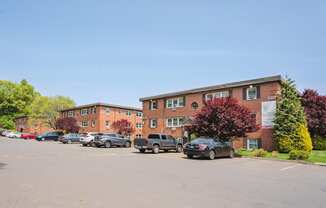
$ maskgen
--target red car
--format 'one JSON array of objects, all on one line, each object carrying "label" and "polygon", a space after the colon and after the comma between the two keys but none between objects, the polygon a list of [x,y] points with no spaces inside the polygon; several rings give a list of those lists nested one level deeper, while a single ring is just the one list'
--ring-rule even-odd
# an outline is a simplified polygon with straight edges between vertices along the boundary
[{"label": "red car", "polygon": [[36,135],[29,133],[22,133],[20,138],[25,139],[36,139]]}]

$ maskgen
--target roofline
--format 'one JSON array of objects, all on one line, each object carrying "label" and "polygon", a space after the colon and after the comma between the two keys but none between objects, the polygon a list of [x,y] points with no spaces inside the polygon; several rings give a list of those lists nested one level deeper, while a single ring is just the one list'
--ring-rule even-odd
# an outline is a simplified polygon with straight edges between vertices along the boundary
[{"label": "roofline", "polygon": [[187,94],[191,94],[209,91],[215,90],[219,90],[229,88],[241,87],[243,86],[259,84],[271,82],[281,82],[282,80],[282,76],[280,75],[275,75],[277,76],[272,76],[255,79],[248,80],[223,84],[210,86],[181,91],[163,94],[158,95],[154,96],[140,98],[140,102],[141,102],[149,100],[165,98],[169,97],[173,97]]},{"label": "roofline", "polygon": [[72,110],[76,110],[85,108],[90,107],[97,106],[101,106],[115,108],[123,109],[128,110],[141,111],[142,113],[142,109],[140,108],[125,106],[118,105],[105,103],[98,102],[98,103],[87,104],[74,107],[61,110],[59,111],[62,112]]}]

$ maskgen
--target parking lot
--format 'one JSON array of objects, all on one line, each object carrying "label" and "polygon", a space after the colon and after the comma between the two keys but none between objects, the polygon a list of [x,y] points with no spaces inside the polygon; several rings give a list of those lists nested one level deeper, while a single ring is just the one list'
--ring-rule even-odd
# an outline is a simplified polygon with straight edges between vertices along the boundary
[{"label": "parking lot", "polygon": [[54,142],[40,142],[0,138],[0,207],[30,208],[63,207],[72,208],[89,207],[93,208],[108,207],[181,207],[189,208],[196,207],[265,207],[297,207],[319,207],[324,208],[326,203],[326,168],[317,166],[283,162],[239,158],[233,159],[217,159],[213,161],[196,159],[192,160],[186,159],[183,154],[171,153],[163,153],[158,155],[148,154],[140,154],[132,148],[114,148],[110,149],[83,147],[77,144],[67,145]]}]

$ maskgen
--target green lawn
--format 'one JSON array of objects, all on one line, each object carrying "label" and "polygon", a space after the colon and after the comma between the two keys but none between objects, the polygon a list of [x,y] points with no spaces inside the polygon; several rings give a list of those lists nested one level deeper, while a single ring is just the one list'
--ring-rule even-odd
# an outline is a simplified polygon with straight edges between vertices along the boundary
[{"label": "green lawn", "polygon": [[[317,163],[326,163],[326,151],[312,151],[311,155],[310,155],[309,159],[305,160],[306,162]],[[272,152],[268,152],[267,156],[264,158],[273,158],[283,160],[288,160],[289,158],[288,154],[286,153],[277,153],[276,156],[273,157]],[[238,150],[237,153],[238,155],[243,156],[249,157],[253,157],[252,152],[253,151],[243,150]]]}]

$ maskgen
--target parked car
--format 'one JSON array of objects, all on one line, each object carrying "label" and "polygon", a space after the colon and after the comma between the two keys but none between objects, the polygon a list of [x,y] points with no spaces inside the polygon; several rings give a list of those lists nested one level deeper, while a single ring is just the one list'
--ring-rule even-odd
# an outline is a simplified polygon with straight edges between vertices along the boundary
[{"label": "parked car", "polygon": [[25,139],[36,139],[36,135],[31,133],[22,133],[20,137],[20,138]]},{"label": "parked car", "polygon": [[10,133],[12,132],[8,130],[4,130],[6,131],[3,131],[1,135],[5,137],[7,137],[9,133]]},{"label": "parked car", "polygon": [[186,144],[184,148],[184,155],[185,153],[189,159],[193,158],[194,156],[199,157],[203,157],[208,158],[211,160],[215,159],[217,157],[228,157],[233,158],[234,156],[234,150],[232,147],[231,142],[223,142],[225,141],[219,139],[213,138],[199,137],[201,138],[196,139],[191,142]]},{"label": "parked car", "polygon": [[103,135],[97,136],[94,139],[94,143],[96,147],[103,147],[110,148],[114,146],[119,147],[124,147],[128,148],[131,147],[131,142],[129,138],[125,138],[125,137],[119,134],[112,133],[110,134],[106,134],[104,133]]},{"label": "parked car", "polygon": [[177,152],[182,152],[183,147],[182,142],[181,140],[176,139],[169,135],[161,134],[150,134],[147,139],[142,138],[134,140],[134,144],[136,149],[137,149],[142,153],[146,152],[146,150],[152,151],[154,154],[158,154],[161,150],[167,151],[171,150],[175,150]]},{"label": "parked car", "polygon": [[19,132],[11,132],[7,134],[7,137],[10,138],[20,138],[21,137],[21,133]]},{"label": "parked car", "polygon": [[94,146],[94,138],[97,136],[103,135],[102,133],[96,132],[90,132],[88,133],[84,133],[81,135],[80,142],[83,146]]},{"label": "parked car", "polygon": [[80,141],[80,135],[77,133],[68,133],[70,134],[66,134],[60,137],[59,140],[61,142],[64,144],[79,143]]},{"label": "parked car", "polygon": [[51,132],[47,132],[43,134],[36,137],[36,140],[39,141],[58,141],[59,137],[65,134],[61,131],[53,131]]}]

